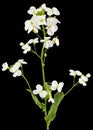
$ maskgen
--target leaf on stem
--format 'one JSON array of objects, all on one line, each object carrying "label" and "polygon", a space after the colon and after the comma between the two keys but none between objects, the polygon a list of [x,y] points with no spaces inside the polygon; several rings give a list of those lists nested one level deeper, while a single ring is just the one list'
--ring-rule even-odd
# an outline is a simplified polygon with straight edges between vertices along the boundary
[{"label": "leaf on stem", "polygon": [[50,110],[48,112],[47,118],[46,116],[45,119],[48,125],[50,125],[50,124],[56,117],[57,110],[59,105],[63,99],[64,97],[64,93],[62,92],[59,93],[58,91],[54,96],[55,103],[54,103],[50,106]]},{"label": "leaf on stem", "polygon": [[30,89],[26,89],[27,91],[31,93],[32,98],[37,106],[41,109],[43,110],[41,111],[45,111],[45,104],[40,102],[38,98],[36,98],[38,97],[34,95]]}]

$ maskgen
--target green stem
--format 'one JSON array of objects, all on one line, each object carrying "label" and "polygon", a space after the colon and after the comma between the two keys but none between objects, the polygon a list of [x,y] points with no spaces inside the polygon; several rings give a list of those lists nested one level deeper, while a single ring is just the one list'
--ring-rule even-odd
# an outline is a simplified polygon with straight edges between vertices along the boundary
[{"label": "green stem", "polygon": [[31,51],[32,53],[36,55],[40,60],[41,58],[37,53],[36,51],[32,50]]},{"label": "green stem", "polygon": [[41,39],[42,39],[38,33],[36,33],[37,36]]},{"label": "green stem", "polygon": [[49,126],[46,122],[46,130],[49,130]]},{"label": "green stem", "polygon": [[29,89],[30,89],[30,90],[32,94],[32,90],[30,85],[26,77],[22,74],[23,79],[24,79],[27,84]]},{"label": "green stem", "polygon": [[44,37],[46,37],[46,34],[44,25],[42,25],[43,33]]},{"label": "green stem", "polygon": [[44,68],[45,64],[44,66],[44,59],[43,61],[44,55],[44,46],[42,47],[41,56],[41,63],[42,73],[43,83],[44,89],[45,87],[45,75]]},{"label": "green stem", "polygon": [[[45,61],[44,57],[45,59],[44,54],[44,44],[41,51],[41,65],[42,71],[43,85],[45,90],[46,90],[45,79],[45,70],[44,69],[45,65]],[[45,99],[45,108],[46,108],[44,113],[45,113],[46,120],[47,118],[47,99]],[[46,37],[45,27],[42,25],[43,32],[43,36]],[[49,130],[49,126],[47,122],[47,120],[46,121],[46,130]]]},{"label": "green stem", "polygon": [[78,82],[74,84],[64,95],[65,96],[71,92],[75,86],[77,86],[79,83]]}]

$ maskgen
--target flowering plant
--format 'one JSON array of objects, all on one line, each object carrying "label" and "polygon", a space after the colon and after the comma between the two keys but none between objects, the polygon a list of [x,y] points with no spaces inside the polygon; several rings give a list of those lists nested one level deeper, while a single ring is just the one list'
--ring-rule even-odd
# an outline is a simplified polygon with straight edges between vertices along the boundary
[{"label": "flowering plant", "polygon": [[[23,69],[23,65],[28,63],[22,59],[20,59],[15,63],[14,64],[9,66],[7,62],[3,63],[2,66],[2,71],[9,70],[13,75],[13,77],[16,77],[21,76],[26,82],[28,87],[26,90],[31,94],[32,98],[35,103],[44,113],[44,117],[46,124],[46,130],[49,130],[49,127],[52,121],[56,118],[56,114],[59,106],[62,101],[66,95],[72,91],[74,87],[79,86],[77,85],[81,84],[84,86],[88,85],[87,84],[87,82],[91,75],[88,72],[86,75],[82,74],[83,73],[78,70],[74,70],[70,69],[69,71],[69,75],[73,77],[73,81],[72,86],[65,94],[63,91],[64,82],[58,82],[55,80],[54,80],[51,82],[47,82],[45,78],[45,63],[48,51],[48,49],[49,49],[56,45],[57,46],[59,46],[60,43],[58,37],[59,36],[53,37],[56,32],[58,29],[58,24],[62,23],[56,17],[60,15],[60,14],[59,10],[55,7],[51,8],[47,7],[46,4],[43,4],[38,8],[31,6],[27,12],[31,17],[30,19],[25,21],[25,27],[24,25],[25,32],[26,30],[28,34],[32,32],[37,36],[33,39],[28,40],[26,43],[21,42],[19,45],[20,45],[22,50],[23,50],[23,54],[28,54],[26,53],[30,52],[36,55],[39,59],[41,63],[42,75],[42,86],[41,84],[37,84],[35,88],[33,89],[26,77],[25,77]],[[37,44],[41,44],[41,48],[40,53],[38,53],[37,48]],[[48,106],[49,103],[49,108]]]}]

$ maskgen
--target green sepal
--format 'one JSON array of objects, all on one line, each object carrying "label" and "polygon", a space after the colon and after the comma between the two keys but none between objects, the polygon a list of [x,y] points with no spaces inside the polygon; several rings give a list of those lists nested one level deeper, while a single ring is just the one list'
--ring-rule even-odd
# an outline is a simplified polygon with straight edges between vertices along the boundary
[{"label": "green sepal", "polygon": [[45,14],[45,10],[43,9],[39,11],[35,14],[38,16],[39,15],[44,15]]}]

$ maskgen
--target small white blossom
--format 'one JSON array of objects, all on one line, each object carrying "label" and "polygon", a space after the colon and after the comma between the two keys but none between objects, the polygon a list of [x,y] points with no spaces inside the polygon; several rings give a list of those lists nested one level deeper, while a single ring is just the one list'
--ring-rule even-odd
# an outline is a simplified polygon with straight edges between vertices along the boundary
[{"label": "small white blossom", "polygon": [[48,93],[46,92],[48,91],[43,90],[43,88],[39,83],[38,85],[37,83],[36,88],[37,89],[33,90],[33,94],[36,95],[38,95],[38,93],[41,98],[45,98]]},{"label": "small white blossom", "polygon": [[56,90],[59,92],[61,92],[64,85],[64,83],[62,82],[58,83],[55,79],[53,82],[52,80],[51,90],[55,91]]},{"label": "small white blossom", "polygon": [[56,15],[60,15],[60,14],[59,10],[55,7],[51,8],[53,9],[49,8],[46,8],[47,14],[49,16]]},{"label": "small white blossom", "polygon": [[18,62],[16,62],[9,70],[12,74],[13,72],[13,77],[21,76],[21,70],[19,70],[21,64]]},{"label": "small white blossom", "polygon": [[54,34],[58,29],[57,23],[61,23],[54,17],[49,17],[51,18],[47,18],[46,27],[47,25],[46,30],[47,28],[47,33],[49,36],[53,36]]},{"label": "small white blossom", "polygon": [[90,72],[89,74],[88,72],[86,75],[87,78],[90,78],[91,76]]},{"label": "small white blossom", "polygon": [[26,60],[25,62],[24,59],[19,59],[18,62],[22,64],[27,64]]},{"label": "small white blossom", "polygon": [[4,71],[8,69],[8,63],[6,62],[2,64],[2,71]]},{"label": "small white blossom", "polygon": [[26,12],[31,15],[35,15],[36,11],[36,8],[33,6],[31,6],[29,10]]},{"label": "small white blossom", "polygon": [[80,76],[83,74],[78,70],[75,71],[71,69],[68,71],[70,72],[69,75],[72,76],[77,76],[75,75]]},{"label": "small white blossom", "polygon": [[82,74],[80,78],[79,79],[79,83],[83,85],[84,86],[88,85],[87,84],[88,78],[90,78],[91,75],[89,74],[90,73],[86,74],[86,76]]},{"label": "small white blossom", "polygon": [[59,39],[56,37],[52,39],[52,43],[57,45],[58,47],[59,45]]},{"label": "small white blossom", "polygon": [[13,73],[13,77],[21,76],[22,73],[21,70],[17,70]]},{"label": "small white blossom", "polygon": [[31,45],[30,47],[29,43],[23,44],[25,43],[21,42],[20,45],[23,50],[24,55],[25,54],[31,50]]},{"label": "small white blossom", "polygon": [[22,70],[21,72],[20,67],[22,67],[22,64],[26,64],[28,63],[23,60],[25,59],[19,59],[16,63],[9,68],[9,70],[12,74],[13,72],[13,77],[21,76],[22,74]]},{"label": "small white blossom", "polygon": [[39,15],[41,16],[36,16],[38,23],[38,25],[46,25],[46,15]]},{"label": "small white blossom", "polygon": [[41,5],[40,8],[46,11],[47,8],[45,3]]},{"label": "small white blossom", "polygon": [[38,24],[38,20],[37,22],[36,16],[33,16],[30,20],[26,20],[25,23],[25,28],[24,28],[26,32],[27,30],[28,35],[32,30],[34,33],[38,33],[38,29],[40,29],[40,26]]},{"label": "small white blossom", "polygon": [[30,39],[28,42],[28,44],[32,44],[31,43],[35,44],[39,42],[39,38],[34,38],[36,39]]},{"label": "small white blossom", "polygon": [[39,41],[44,43],[44,47],[47,49],[51,48],[52,46],[53,48],[53,44],[51,40],[49,39],[52,37],[43,37],[45,38]]}]

